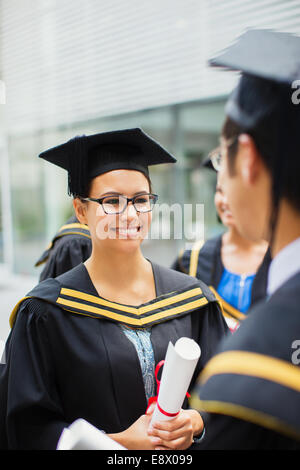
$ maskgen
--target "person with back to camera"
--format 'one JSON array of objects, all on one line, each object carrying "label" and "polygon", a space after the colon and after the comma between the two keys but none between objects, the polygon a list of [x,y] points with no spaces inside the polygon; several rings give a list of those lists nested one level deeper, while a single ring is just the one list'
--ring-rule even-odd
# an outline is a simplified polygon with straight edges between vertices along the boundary
[{"label": "person with back to camera", "polygon": [[217,353],[208,363],[200,376],[193,394],[192,405],[204,413],[205,435],[201,443],[196,444],[198,449],[300,449],[300,373],[297,348],[300,335],[300,195],[299,175],[300,171],[299,145],[300,107],[292,102],[293,82],[300,74],[300,38],[291,34],[262,30],[249,30],[236,43],[218,57],[212,60],[212,64],[242,71],[242,75],[226,106],[226,118],[222,130],[220,171],[224,190],[236,223],[241,233],[254,240],[266,239],[270,244],[272,260],[269,270],[266,301],[255,306],[235,334],[220,343]]},{"label": "person with back to camera", "polygon": [[[141,244],[150,227],[151,213],[158,196],[152,193],[148,165],[176,162],[170,154],[140,129],[126,129],[87,136],[81,136],[42,153],[40,157],[67,170],[69,177],[69,192],[74,198],[74,210],[80,223],[88,226],[92,242],[92,252],[88,260],[54,279],[50,278],[37,285],[14,309],[10,318],[12,329],[5,348],[6,364],[2,366],[0,381],[1,447],[12,449],[55,449],[63,429],[78,418],[83,418],[128,449],[155,449],[157,438],[149,427],[153,406],[147,410],[148,400],[157,394],[155,378],[155,367],[164,357],[170,340],[174,345],[178,338],[185,336],[194,339],[201,347],[201,355],[191,386],[207,361],[213,355],[220,340],[228,331],[217,300],[205,284],[186,275],[161,266],[146,259],[141,252]],[[170,428],[164,446],[170,449],[187,449],[202,432],[203,424],[199,411],[190,409],[186,398],[182,411],[169,423]]]}]

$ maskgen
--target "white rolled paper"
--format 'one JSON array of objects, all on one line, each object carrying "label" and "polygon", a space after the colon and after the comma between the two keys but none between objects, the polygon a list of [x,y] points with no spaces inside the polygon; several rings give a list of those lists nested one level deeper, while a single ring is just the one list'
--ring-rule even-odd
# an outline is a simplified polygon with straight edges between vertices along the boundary
[{"label": "white rolled paper", "polygon": [[80,418],[74,421],[69,427],[64,429],[59,439],[56,450],[127,450],[127,449],[109,437],[102,431],[98,429],[85,420]]},{"label": "white rolled paper", "polygon": [[[162,410],[169,414],[174,414],[179,412],[182,406],[196,366],[201,354],[200,346],[193,340],[186,337],[182,337],[176,341],[175,347],[169,342],[162,374],[157,402]],[[174,418],[161,413],[156,403],[156,405],[151,420],[151,424],[157,421],[169,420]]]}]

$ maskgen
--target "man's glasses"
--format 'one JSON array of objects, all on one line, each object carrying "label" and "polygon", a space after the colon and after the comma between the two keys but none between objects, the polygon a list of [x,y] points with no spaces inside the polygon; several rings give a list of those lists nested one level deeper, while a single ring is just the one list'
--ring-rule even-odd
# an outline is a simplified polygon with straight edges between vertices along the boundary
[{"label": "man's glasses", "polygon": [[224,141],[225,142],[213,150],[208,155],[210,159],[214,169],[218,172],[221,168],[222,158],[222,154],[224,150],[224,145],[228,148],[236,142],[239,136],[238,135]]},{"label": "man's glasses", "polygon": [[128,198],[122,195],[116,195],[106,196],[98,199],[94,198],[80,198],[84,201],[89,201],[96,202],[101,205],[103,209],[106,214],[119,214],[123,213],[126,209],[129,202],[133,202],[132,203],[136,211],[140,213],[144,213],[152,211],[154,206],[158,199],[158,195],[149,193],[137,195],[132,198]]}]

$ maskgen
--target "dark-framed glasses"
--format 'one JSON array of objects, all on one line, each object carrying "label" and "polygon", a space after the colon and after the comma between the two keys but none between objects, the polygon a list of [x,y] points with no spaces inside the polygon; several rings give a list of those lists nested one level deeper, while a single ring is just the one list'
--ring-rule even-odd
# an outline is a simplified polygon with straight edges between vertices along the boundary
[{"label": "dark-framed glasses", "polygon": [[222,157],[221,152],[221,148],[219,147],[210,152],[209,155],[210,160],[213,167],[217,172],[220,170],[221,166]]},{"label": "dark-framed glasses", "polygon": [[237,135],[228,140],[222,139],[222,141],[218,147],[211,151],[208,155],[210,159],[214,169],[218,172],[221,168],[222,158],[222,154],[224,151],[224,147],[228,148],[236,142],[239,136]]},{"label": "dark-framed glasses", "polygon": [[119,214],[123,213],[126,209],[129,202],[133,202],[132,203],[136,211],[140,213],[144,213],[152,211],[154,206],[158,199],[158,195],[149,193],[137,195],[132,198],[127,198],[126,196],[119,194],[107,196],[99,198],[80,198],[84,201],[89,201],[96,202],[101,205],[103,209],[106,214]]}]

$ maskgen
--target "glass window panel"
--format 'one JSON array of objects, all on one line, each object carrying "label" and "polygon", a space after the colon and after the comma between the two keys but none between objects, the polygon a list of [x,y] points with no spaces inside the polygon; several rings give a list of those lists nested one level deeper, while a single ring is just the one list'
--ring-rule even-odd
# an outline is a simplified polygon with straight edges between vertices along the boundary
[{"label": "glass window panel", "polygon": [[24,137],[16,137],[9,139],[9,144],[8,148],[10,161],[11,193],[12,215],[13,219],[14,249],[14,268],[15,272],[29,274],[36,274],[34,270],[34,263],[36,259],[37,250],[43,248],[44,234],[44,209],[43,190],[41,169],[37,157],[36,140],[30,136]]},{"label": "glass window panel", "polygon": [[3,230],[2,211],[2,193],[1,182],[0,185],[0,263],[3,263],[4,261],[4,248],[3,244],[4,244]]},{"label": "glass window panel", "polygon": [[[204,238],[207,239],[221,232],[224,228],[218,221],[214,202],[214,198],[216,183],[216,174],[214,171],[201,167],[201,163],[211,150],[218,145],[219,138],[224,117],[224,101],[217,102],[193,104],[182,106],[180,110],[180,125],[183,136],[184,167],[182,171],[184,172],[184,182],[185,202],[190,203],[195,207],[196,204],[204,204]],[[193,231],[197,234],[197,229],[196,210],[193,213],[187,222]]]}]

